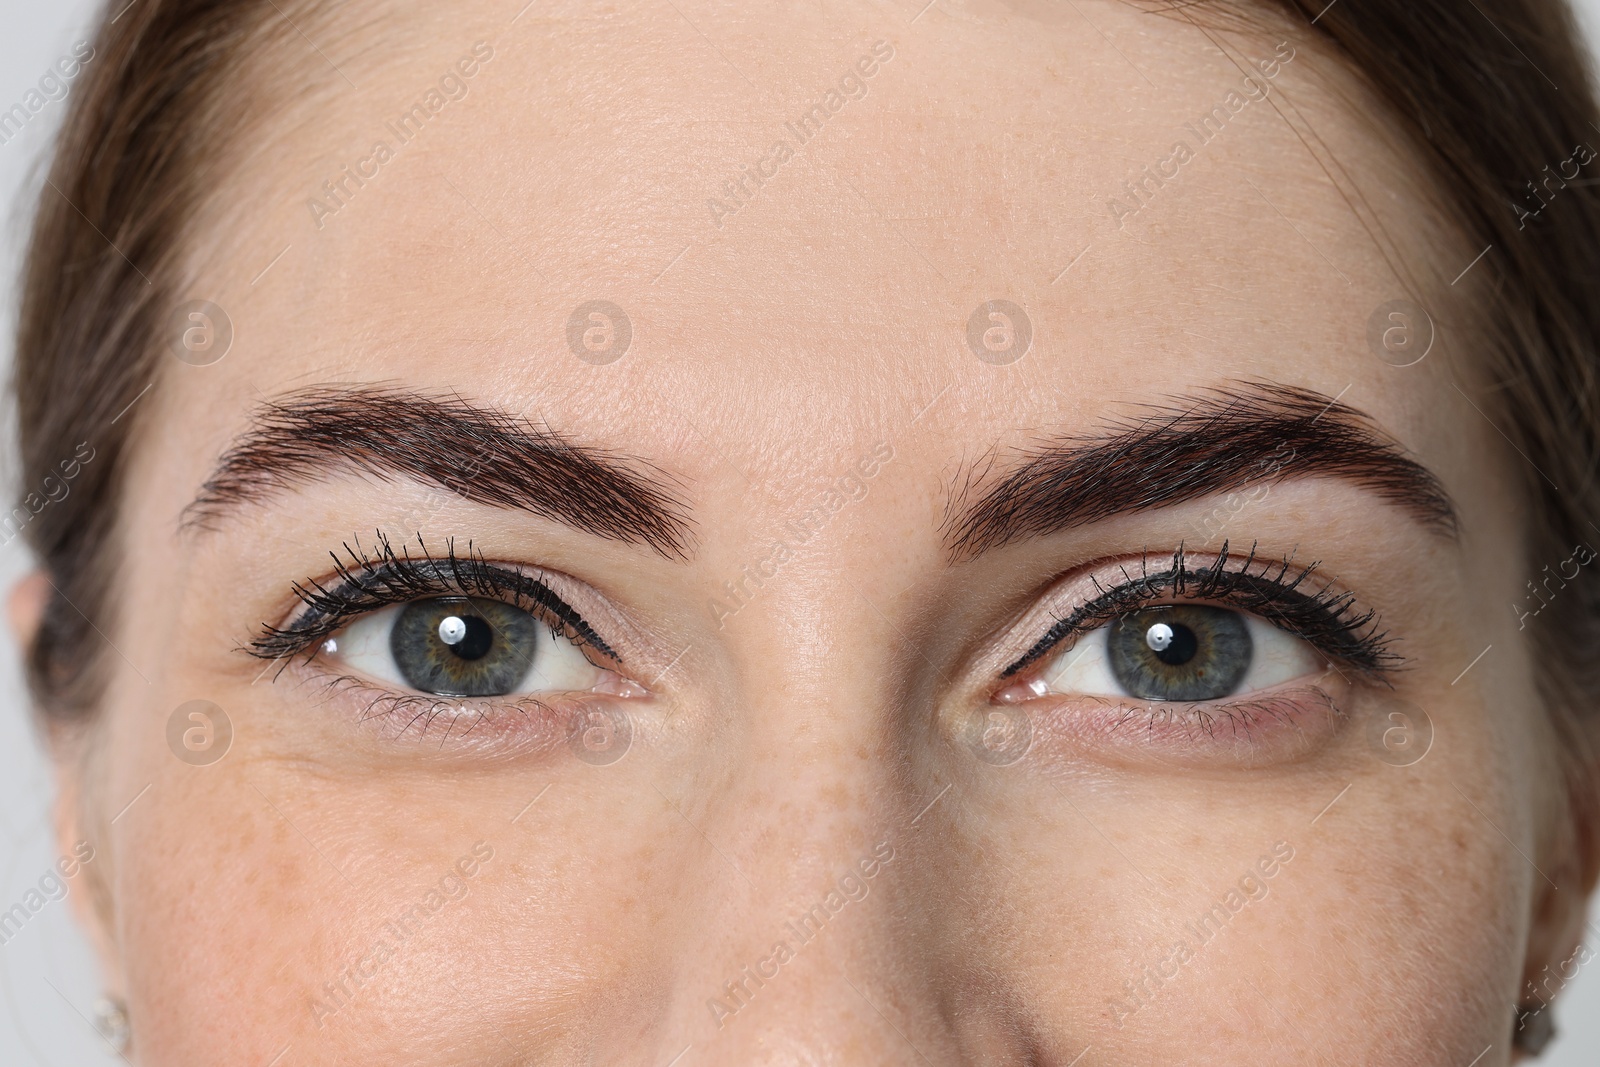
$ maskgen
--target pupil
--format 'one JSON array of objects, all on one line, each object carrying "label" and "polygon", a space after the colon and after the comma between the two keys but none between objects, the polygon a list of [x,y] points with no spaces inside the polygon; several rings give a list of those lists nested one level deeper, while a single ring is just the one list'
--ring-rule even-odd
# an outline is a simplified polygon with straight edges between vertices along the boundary
[{"label": "pupil", "polygon": [[439,634],[456,657],[470,661],[480,659],[490,651],[493,643],[493,630],[485,620],[476,616],[453,616],[440,623]]},{"label": "pupil", "polygon": [[1180,624],[1158,623],[1151,626],[1146,632],[1146,644],[1161,662],[1170,666],[1180,666],[1189,662],[1198,651],[1198,640],[1193,630],[1187,626]]}]

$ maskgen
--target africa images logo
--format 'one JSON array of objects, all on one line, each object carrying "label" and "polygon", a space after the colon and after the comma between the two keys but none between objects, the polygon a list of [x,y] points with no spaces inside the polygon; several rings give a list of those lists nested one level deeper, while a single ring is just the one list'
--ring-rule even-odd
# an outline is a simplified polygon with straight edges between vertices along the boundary
[{"label": "africa images logo", "polygon": [[494,56],[494,48],[485,41],[476,41],[469,54],[460,57],[439,79],[412,102],[409,108],[385,124],[385,130],[394,143],[387,138],[375,141],[369,153],[351,165],[343,165],[338,173],[322,183],[320,193],[306,199],[312,221],[317,229],[323,229],[327,217],[338,214],[368,182],[377,178],[383,168],[395,158],[401,149],[419,136],[427,124],[451,103],[465,98],[470,92],[469,82]]},{"label": "africa images logo", "polygon": [[1293,61],[1297,51],[1286,41],[1278,45],[1272,58],[1253,61],[1259,75],[1252,74],[1244,76],[1241,89],[1229,91],[1221,102],[1193,121],[1184,124],[1184,128],[1196,143],[1191,146],[1187,137],[1181,137],[1173,143],[1168,154],[1151,165],[1142,166],[1138,175],[1122,184],[1126,200],[1105,197],[1105,206],[1120,230],[1128,217],[1136,214],[1153,200],[1158,191],[1178,179],[1182,168],[1196,158],[1199,150],[1217,138],[1228,123],[1246,109],[1251,102],[1265,100],[1270,92],[1270,81],[1280,73],[1283,65]]}]

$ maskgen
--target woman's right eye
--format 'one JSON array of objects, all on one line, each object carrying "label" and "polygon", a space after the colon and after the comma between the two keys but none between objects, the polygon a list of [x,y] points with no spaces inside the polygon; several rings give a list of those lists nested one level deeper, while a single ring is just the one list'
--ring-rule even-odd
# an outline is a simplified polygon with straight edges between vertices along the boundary
[{"label": "woman's right eye", "polygon": [[465,698],[538,693],[582,692],[593,689],[608,673],[590,661],[581,647],[523,608],[501,601],[479,597],[439,596],[392,605],[363,616],[329,638],[322,646],[324,656],[376,681],[430,695]]}]

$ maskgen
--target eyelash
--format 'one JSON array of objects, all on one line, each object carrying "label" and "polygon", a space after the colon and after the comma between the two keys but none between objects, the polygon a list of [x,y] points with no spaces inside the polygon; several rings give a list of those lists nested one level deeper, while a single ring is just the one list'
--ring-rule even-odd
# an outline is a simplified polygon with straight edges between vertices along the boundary
[{"label": "eyelash", "polygon": [[[1095,579],[1096,597],[1059,620],[1026,653],[1000,673],[1010,679],[1062,645],[1153,601],[1176,598],[1215,602],[1264,617],[1312,644],[1323,654],[1372,679],[1381,680],[1404,663],[1377,626],[1375,611],[1359,609],[1352,593],[1323,588],[1309,595],[1298,591],[1317,571],[1317,562],[1296,569],[1291,558],[1259,565],[1254,544],[1242,563],[1230,567],[1229,544],[1224,542],[1213,564],[1189,567],[1182,544],[1174,552],[1170,568],[1151,573],[1148,556],[1141,558],[1134,573],[1123,567],[1124,582],[1106,589]],[[359,617],[388,606],[428,596],[469,595],[505,601],[528,610],[562,636],[619,664],[622,658],[547,583],[526,573],[491,564],[468,543],[465,556],[457,553],[454,539],[447,540],[444,558],[433,557],[419,533],[417,543],[422,557],[413,557],[406,546],[397,551],[387,536],[378,530],[375,551],[345,542],[346,561],[331,553],[338,582],[330,587],[311,578],[292,587],[305,608],[285,627],[265,626],[245,651],[257,658],[278,662],[306,652],[310,660],[323,641]]]},{"label": "eyelash", "polygon": [[1379,682],[1403,664],[1403,658],[1392,651],[1387,634],[1378,629],[1376,612],[1359,608],[1352,593],[1323,588],[1309,595],[1298,590],[1317,571],[1317,562],[1298,568],[1289,556],[1276,563],[1257,560],[1255,544],[1242,562],[1230,568],[1229,544],[1224,542],[1214,563],[1198,568],[1189,567],[1182,544],[1175,550],[1170,568],[1151,574],[1148,556],[1141,558],[1135,574],[1123,567],[1124,582],[1106,589],[1095,579],[1096,597],[1059,620],[1024,655],[1002,671],[1001,678],[1010,678],[1046,656],[1059,646],[1156,600],[1210,601],[1260,616],[1305,640],[1325,656]]},{"label": "eyelash", "polygon": [[468,543],[465,556],[457,554],[454,539],[447,540],[444,558],[434,557],[419,533],[417,541],[422,556],[413,558],[408,546],[396,551],[388,537],[378,530],[375,551],[369,552],[358,541],[342,545],[348,561],[331,552],[338,581],[331,588],[311,578],[292,587],[305,608],[286,627],[266,626],[245,650],[257,658],[278,661],[309,651],[311,659],[322,642],[355,619],[388,606],[429,596],[461,595],[500,600],[527,610],[563,637],[618,664],[622,658],[544,581],[519,571],[491,564]]}]

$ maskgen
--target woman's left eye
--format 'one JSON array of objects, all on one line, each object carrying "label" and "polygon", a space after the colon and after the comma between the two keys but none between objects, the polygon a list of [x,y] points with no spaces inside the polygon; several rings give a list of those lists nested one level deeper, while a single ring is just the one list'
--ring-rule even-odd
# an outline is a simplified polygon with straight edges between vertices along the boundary
[{"label": "woman's left eye", "polygon": [[1084,635],[1069,648],[1055,656],[1027,687],[1034,695],[1065,694],[1129,698],[1152,701],[1202,702],[1256,691],[1322,671],[1327,661],[1306,641],[1252,615],[1206,604],[1167,604],[1130,612]]},{"label": "woman's left eye", "polygon": [[595,687],[607,674],[586,657],[582,648],[527,611],[502,601],[475,597],[443,596],[421,599],[380,609],[350,624],[323,644],[323,654],[380,682],[428,694],[461,698],[549,692],[581,692]]}]

